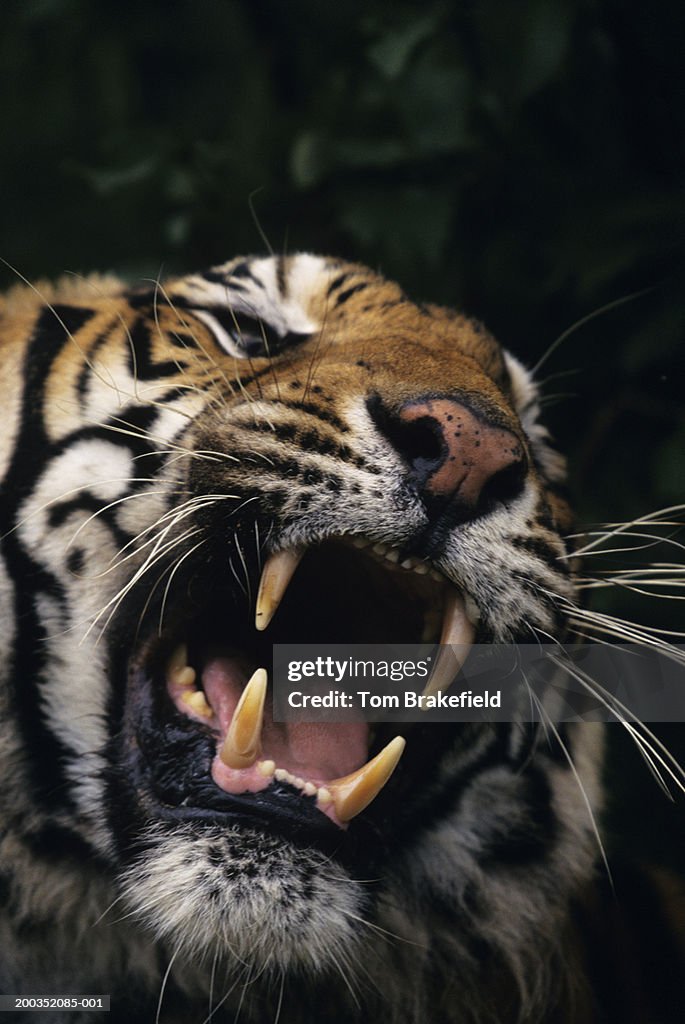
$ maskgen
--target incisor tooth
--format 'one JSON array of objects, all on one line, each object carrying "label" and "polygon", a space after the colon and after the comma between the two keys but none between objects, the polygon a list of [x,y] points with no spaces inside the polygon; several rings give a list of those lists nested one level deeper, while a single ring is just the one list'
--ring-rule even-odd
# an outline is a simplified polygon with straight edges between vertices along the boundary
[{"label": "incisor tooth", "polygon": [[241,696],[232,718],[227,735],[220,753],[220,758],[229,768],[240,769],[249,767],[255,763],[260,752],[264,704],[267,690],[267,671],[261,668],[256,670],[248,682]]},{"label": "incisor tooth", "polygon": [[341,822],[347,822],[364,810],[375,798],[388,780],[400,758],[407,742],[399,736],[393,739],[379,754],[355,772],[327,784],[327,788],[332,795],[337,815]]},{"label": "incisor tooth", "polygon": [[256,628],[261,631],[267,628],[279,605],[304,552],[303,548],[292,548],[270,555],[263,568],[256,604],[255,621]]},{"label": "incisor tooth", "polygon": [[198,690],[194,690],[184,692],[181,697],[184,703],[190,707],[193,712],[204,717],[210,718],[213,714],[212,708],[209,705],[203,692]]},{"label": "incisor tooth", "polygon": [[171,674],[171,681],[176,684],[182,687],[187,688],[194,686],[196,679],[196,671],[190,666],[187,665],[182,668],[174,670]]},{"label": "incisor tooth", "polygon": [[448,689],[467,657],[475,636],[475,628],[466,613],[465,600],[456,588],[448,594],[444,610],[439,652],[430,678],[423,692],[423,696],[432,696],[440,690]]}]

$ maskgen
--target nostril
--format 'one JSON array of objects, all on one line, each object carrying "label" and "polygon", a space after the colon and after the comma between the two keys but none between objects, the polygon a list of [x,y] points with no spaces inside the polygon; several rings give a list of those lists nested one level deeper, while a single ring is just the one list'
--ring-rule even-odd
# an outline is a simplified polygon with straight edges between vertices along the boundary
[{"label": "nostril", "polygon": [[439,424],[434,419],[428,417],[409,423],[398,421],[390,425],[390,430],[386,436],[402,455],[416,474],[426,477],[443,462],[446,448]]},{"label": "nostril", "polygon": [[484,483],[478,499],[478,510],[481,515],[490,509],[498,503],[507,503],[519,496],[524,488],[526,475],[526,463],[523,459],[507,465],[496,472]]},{"label": "nostril", "polygon": [[447,451],[440,422],[427,415],[413,421],[407,421],[394,414],[385,407],[377,397],[368,400],[367,405],[372,418],[379,429],[408,465],[419,483],[423,484],[429,477],[444,461]]}]

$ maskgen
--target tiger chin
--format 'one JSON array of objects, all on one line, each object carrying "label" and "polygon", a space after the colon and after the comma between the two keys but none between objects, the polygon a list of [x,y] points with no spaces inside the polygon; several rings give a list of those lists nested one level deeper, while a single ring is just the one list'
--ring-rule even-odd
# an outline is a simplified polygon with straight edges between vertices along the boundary
[{"label": "tiger chin", "polygon": [[[446,308],[412,303],[398,286],[358,265],[302,253],[284,258],[240,258],[200,273],[135,288],[99,277],[13,289],[0,303],[0,356],[3,368],[1,621],[2,725],[0,988],[10,993],[112,993],[111,1021],[162,1021],[397,1022],[592,1021],[595,1010],[579,918],[599,860],[593,815],[601,808],[601,732],[592,725],[566,726],[557,741],[523,725],[303,726],[275,724],[266,674],[274,642],[534,642],[563,637],[575,591],[565,539],[572,517],[563,494],[564,463],[549,443],[531,375],[476,322]],[[35,1020],[90,1020],[56,1011]]]}]

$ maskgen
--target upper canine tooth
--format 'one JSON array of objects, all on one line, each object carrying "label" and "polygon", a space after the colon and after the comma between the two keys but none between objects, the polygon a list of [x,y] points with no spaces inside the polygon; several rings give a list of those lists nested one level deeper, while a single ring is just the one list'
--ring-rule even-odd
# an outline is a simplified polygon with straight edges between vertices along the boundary
[{"label": "upper canine tooth", "polygon": [[235,709],[220,755],[220,760],[229,767],[236,769],[248,768],[256,762],[261,749],[261,737],[264,706],[267,688],[267,671],[261,668],[256,670],[248,682]]},{"label": "upper canine tooth", "polygon": [[261,631],[267,628],[279,605],[304,552],[304,548],[292,548],[270,555],[263,568],[256,604],[255,621],[256,628]]},{"label": "upper canine tooth", "polygon": [[458,590],[452,589],[448,594],[444,610],[439,652],[431,675],[424,692],[424,696],[434,695],[440,690],[448,688],[464,663],[475,638],[475,626],[467,615],[465,600]]},{"label": "upper canine tooth", "polygon": [[388,780],[400,759],[406,744],[403,737],[397,736],[375,757],[355,772],[328,783],[326,787],[332,795],[337,816],[342,823],[347,822],[364,810],[375,798]]}]

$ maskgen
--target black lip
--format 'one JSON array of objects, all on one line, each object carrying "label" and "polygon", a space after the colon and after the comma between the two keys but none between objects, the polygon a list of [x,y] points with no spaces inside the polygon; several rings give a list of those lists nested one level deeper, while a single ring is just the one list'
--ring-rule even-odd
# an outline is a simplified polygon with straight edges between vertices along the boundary
[{"label": "black lip", "polygon": [[169,708],[154,679],[139,666],[131,671],[123,732],[126,738],[122,777],[148,818],[203,823],[219,823],[223,826],[254,824],[263,830],[281,834],[288,839],[326,847],[337,846],[344,840],[344,832],[316,807],[314,801],[286,783],[274,781],[268,788],[257,793],[229,794],[220,789],[211,779],[210,768],[216,747],[216,737],[203,725],[186,718],[174,708]]}]

